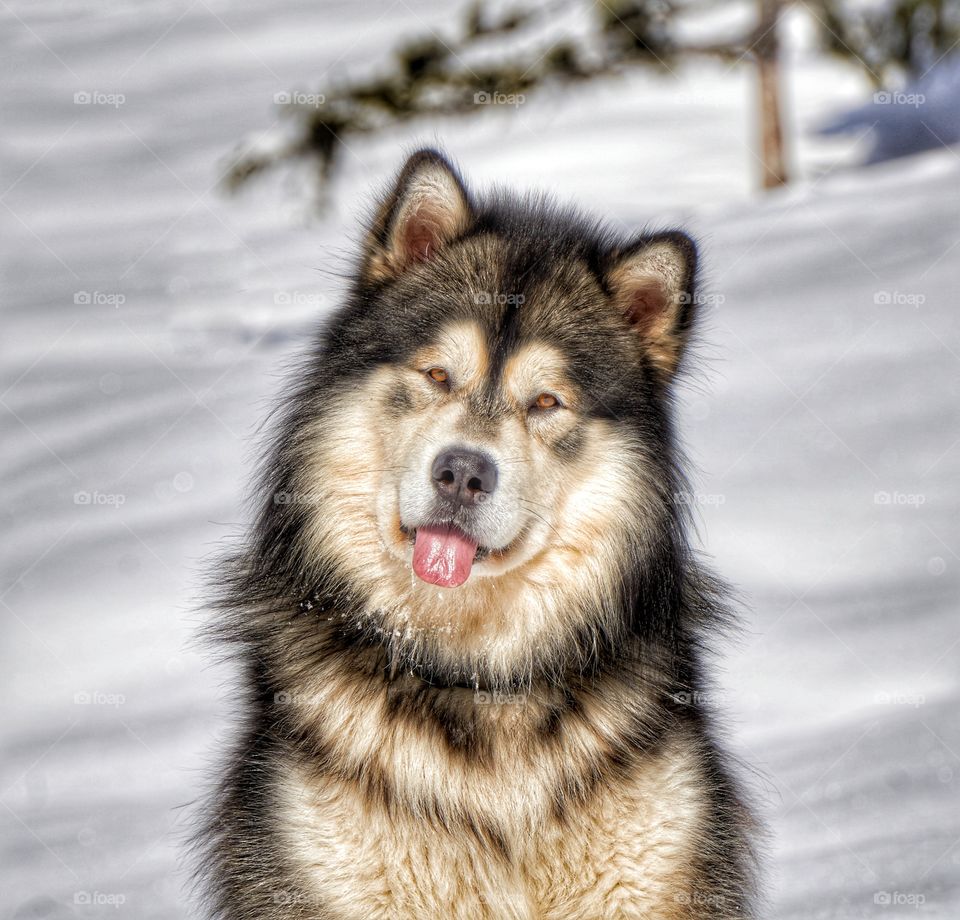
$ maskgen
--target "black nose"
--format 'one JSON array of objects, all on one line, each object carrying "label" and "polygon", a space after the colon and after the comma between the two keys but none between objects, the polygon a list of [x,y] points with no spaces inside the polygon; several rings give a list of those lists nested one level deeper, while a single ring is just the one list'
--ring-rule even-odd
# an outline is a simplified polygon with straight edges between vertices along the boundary
[{"label": "black nose", "polygon": [[498,477],[497,468],[492,459],[483,453],[461,448],[456,448],[440,452],[432,466],[432,475],[435,487],[440,495],[458,505],[470,506],[481,503],[496,489]]}]

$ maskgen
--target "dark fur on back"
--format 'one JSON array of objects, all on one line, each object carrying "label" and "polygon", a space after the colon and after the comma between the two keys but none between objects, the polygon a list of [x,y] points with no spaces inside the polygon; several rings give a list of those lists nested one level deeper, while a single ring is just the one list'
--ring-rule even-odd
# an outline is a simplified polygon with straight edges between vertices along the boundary
[{"label": "dark fur on back", "polygon": [[[591,219],[539,199],[518,199],[502,191],[472,204],[471,229],[413,277],[377,278],[369,271],[372,249],[386,245],[397,202],[418,165],[414,157],[377,215],[346,301],[326,325],[285,402],[262,472],[253,529],[241,549],[218,566],[213,577],[219,617],[213,633],[240,661],[244,713],[238,742],[210,807],[199,874],[212,914],[225,920],[335,917],[301,885],[281,845],[275,783],[277,763],[292,760],[316,776],[346,771],[321,727],[305,723],[283,696],[335,662],[339,674],[354,675],[359,694],[388,693],[390,720],[431,736],[450,763],[494,764],[502,735],[490,718],[464,703],[462,688],[501,693],[526,692],[541,706],[531,743],[561,755],[566,734],[584,723],[585,705],[598,696],[640,693],[655,704],[625,711],[617,739],[592,760],[571,764],[552,793],[556,815],[589,799],[597,785],[615,781],[673,739],[684,737],[708,776],[702,792],[715,830],[699,851],[696,881],[686,892],[690,918],[750,916],[754,888],[750,820],[714,742],[704,706],[703,640],[728,622],[723,586],[702,566],[690,544],[689,505],[677,497],[688,493],[672,419],[673,385],[648,361],[626,362],[596,306],[576,307],[577,287],[597,286],[606,295],[612,266],[653,240],[668,240],[685,251],[689,268],[678,328],[684,339],[693,327],[697,252],[687,237],[675,232],[624,239]],[[330,397],[384,365],[399,364],[461,309],[450,283],[452,260],[467,258],[458,247],[470,238],[498,240],[497,264],[478,266],[494,289],[534,301],[552,286],[569,292],[569,305],[552,318],[508,303],[491,307],[485,333],[494,365],[534,334],[568,357],[588,418],[611,420],[641,445],[657,503],[616,597],[582,598],[584,627],[510,673],[448,660],[431,645],[398,644],[370,609],[368,593],[310,540],[312,504],[282,499],[301,493],[317,419],[323,419]],[[470,821],[477,844],[509,863],[513,845],[500,827],[454,811],[439,798],[423,803],[422,820],[443,830]],[[390,777],[370,764],[345,777],[387,811],[404,807]],[[557,448],[559,463],[573,462],[583,448],[574,436]],[[402,415],[407,409],[399,402],[385,410]]]}]

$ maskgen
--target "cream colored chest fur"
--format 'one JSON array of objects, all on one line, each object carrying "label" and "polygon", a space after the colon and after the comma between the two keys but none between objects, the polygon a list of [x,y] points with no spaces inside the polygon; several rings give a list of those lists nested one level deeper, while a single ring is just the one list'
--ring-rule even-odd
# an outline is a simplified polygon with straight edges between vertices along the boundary
[{"label": "cream colored chest fur", "polygon": [[520,772],[502,777],[502,788],[490,788],[486,802],[477,799],[479,825],[494,821],[511,856],[481,841],[462,817],[449,819],[448,825],[417,815],[405,804],[388,810],[359,793],[355,784],[327,778],[308,780],[302,772],[291,769],[281,782],[281,823],[298,882],[309,901],[327,906],[333,916],[361,920],[485,920],[557,920],[642,917],[648,920],[672,920],[688,916],[687,897],[698,830],[703,820],[695,758],[679,744],[651,757],[630,779],[599,788],[585,804],[569,806],[562,821],[551,812],[544,794],[522,786],[534,778]]}]

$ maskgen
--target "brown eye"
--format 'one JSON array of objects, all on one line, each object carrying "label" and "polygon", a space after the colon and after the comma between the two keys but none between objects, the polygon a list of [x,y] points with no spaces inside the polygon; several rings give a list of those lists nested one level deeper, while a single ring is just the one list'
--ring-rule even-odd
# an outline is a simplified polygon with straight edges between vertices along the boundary
[{"label": "brown eye", "polygon": [[448,374],[443,368],[437,367],[427,370],[427,375],[436,382],[442,384],[446,384],[448,381]]},{"label": "brown eye", "polygon": [[542,410],[547,410],[559,406],[559,400],[553,395],[549,393],[541,393],[536,399],[534,403],[535,408]]}]

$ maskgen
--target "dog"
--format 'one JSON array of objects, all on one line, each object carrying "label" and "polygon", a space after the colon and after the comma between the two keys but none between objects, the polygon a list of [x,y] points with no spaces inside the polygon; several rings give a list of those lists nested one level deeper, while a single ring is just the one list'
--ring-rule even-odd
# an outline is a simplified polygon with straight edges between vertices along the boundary
[{"label": "dog", "polygon": [[674,431],[672,401],[696,318],[697,247],[677,230],[622,237],[597,221],[539,198],[500,191],[475,196],[443,154],[426,148],[411,156],[370,220],[345,304],[329,318],[286,400],[264,465],[253,531],[217,571],[217,635],[239,655],[246,713],[202,832],[201,878],[212,915],[227,920],[431,920],[546,920],[740,918],[756,916],[756,824],[712,730],[702,658],[704,641],[728,620],[726,591],[691,550],[683,464]]}]

